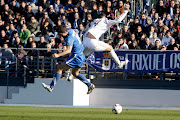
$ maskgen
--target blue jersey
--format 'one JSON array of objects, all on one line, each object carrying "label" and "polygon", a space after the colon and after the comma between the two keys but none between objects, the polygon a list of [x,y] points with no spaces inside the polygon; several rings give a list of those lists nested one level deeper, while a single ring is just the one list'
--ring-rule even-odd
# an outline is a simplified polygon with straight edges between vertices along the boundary
[{"label": "blue jersey", "polygon": [[76,32],[73,30],[69,28],[66,29],[70,30],[68,32],[68,34],[66,38],[66,46],[72,46],[72,48],[71,55],[76,54],[81,54],[82,53],[84,49],[83,44],[82,44],[80,39]]}]

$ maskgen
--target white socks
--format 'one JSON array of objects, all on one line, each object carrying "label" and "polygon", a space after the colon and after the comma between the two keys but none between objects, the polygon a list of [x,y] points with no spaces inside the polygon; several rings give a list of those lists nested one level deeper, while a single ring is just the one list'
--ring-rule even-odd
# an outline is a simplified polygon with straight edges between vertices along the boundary
[{"label": "white socks", "polygon": [[113,60],[114,60],[117,65],[120,65],[120,61],[117,55],[113,49],[110,53],[109,51],[109,54]]}]

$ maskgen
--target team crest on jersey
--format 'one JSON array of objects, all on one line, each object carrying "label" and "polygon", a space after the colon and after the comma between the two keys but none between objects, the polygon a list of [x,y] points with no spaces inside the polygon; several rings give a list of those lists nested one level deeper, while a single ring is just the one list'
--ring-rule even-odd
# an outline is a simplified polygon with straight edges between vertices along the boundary
[{"label": "team crest on jersey", "polygon": [[111,63],[111,59],[108,53],[103,53],[102,67],[103,70],[110,70]]}]

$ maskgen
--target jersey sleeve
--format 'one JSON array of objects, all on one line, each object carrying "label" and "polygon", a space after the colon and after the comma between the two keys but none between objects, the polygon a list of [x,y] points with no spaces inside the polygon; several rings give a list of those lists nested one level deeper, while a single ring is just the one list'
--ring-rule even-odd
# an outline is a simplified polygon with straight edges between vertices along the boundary
[{"label": "jersey sleeve", "polygon": [[107,24],[109,25],[113,25],[121,22],[126,16],[128,12],[128,10],[124,10],[124,12],[118,17],[114,20],[107,20]]},{"label": "jersey sleeve", "polygon": [[68,36],[67,35],[66,42],[66,46],[73,46],[74,40],[74,39],[72,35]]}]

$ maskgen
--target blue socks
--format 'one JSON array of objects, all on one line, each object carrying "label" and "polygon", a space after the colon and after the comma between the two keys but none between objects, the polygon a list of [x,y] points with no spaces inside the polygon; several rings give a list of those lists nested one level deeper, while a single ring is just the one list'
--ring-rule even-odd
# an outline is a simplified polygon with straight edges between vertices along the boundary
[{"label": "blue socks", "polygon": [[78,76],[75,77],[77,78],[84,83],[89,87],[91,84],[86,78],[85,76],[79,73]]},{"label": "blue socks", "polygon": [[61,74],[57,73],[55,73],[52,81],[50,85],[50,88],[53,89],[56,84],[61,77]]},{"label": "blue socks", "polygon": [[[51,81],[50,88],[53,89],[54,89],[54,87],[58,81],[61,77],[61,74],[57,73],[55,74],[54,75],[52,82]],[[91,84],[86,78],[85,76],[79,73],[78,76],[76,76],[78,79],[84,83],[89,87]]]}]

